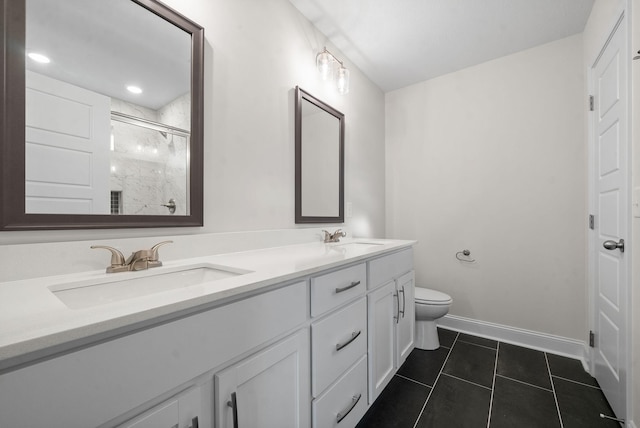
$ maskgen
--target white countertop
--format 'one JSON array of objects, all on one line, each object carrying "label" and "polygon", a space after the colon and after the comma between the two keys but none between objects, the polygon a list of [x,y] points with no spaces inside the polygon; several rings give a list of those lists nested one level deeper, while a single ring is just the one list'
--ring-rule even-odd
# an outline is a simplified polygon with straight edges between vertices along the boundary
[{"label": "white countertop", "polygon": [[[258,292],[264,288],[322,271],[412,246],[417,241],[362,239],[348,239],[336,244],[312,243],[286,246],[243,252],[208,256],[167,262],[162,267],[136,272],[105,274],[105,270],[0,283],[0,372],[43,358],[123,334],[130,331],[211,307]],[[216,265],[252,272],[232,277],[128,299],[110,302],[79,309],[70,309],[49,289],[69,282],[125,279],[147,275],[156,275],[162,272],[200,264]],[[349,245],[349,244],[375,243],[380,245]]]}]

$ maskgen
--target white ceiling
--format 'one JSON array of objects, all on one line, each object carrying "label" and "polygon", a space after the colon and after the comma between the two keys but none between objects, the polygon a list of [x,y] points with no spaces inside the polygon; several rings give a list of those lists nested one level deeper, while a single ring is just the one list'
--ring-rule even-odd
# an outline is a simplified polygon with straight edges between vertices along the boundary
[{"label": "white ceiling", "polygon": [[[51,60],[51,64],[38,64],[27,58],[27,68],[31,70],[87,89],[149,108],[158,109],[178,97],[190,91],[191,51],[191,38],[189,34],[130,0],[66,0],[62,1],[40,0],[27,0],[26,51],[46,54]],[[134,95],[126,90],[126,85],[135,85],[144,89],[142,94]]]},{"label": "white ceiling", "polygon": [[290,0],[323,34],[385,92],[409,85],[582,32],[595,0]]}]

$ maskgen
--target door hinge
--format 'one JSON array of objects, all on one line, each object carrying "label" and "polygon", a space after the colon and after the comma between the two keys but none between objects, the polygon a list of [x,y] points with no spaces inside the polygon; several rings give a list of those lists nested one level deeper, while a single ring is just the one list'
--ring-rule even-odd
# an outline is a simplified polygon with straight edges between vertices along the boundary
[{"label": "door hinge", "polygon": [[589,229],[594,230],[595,228],[595,215],[590,214],[589,217]]},{"label": "door hinge", "polygon": [[594,347],[595,345],[595,333],[592,331],[590,331],[589,334],[589,345],[590,347]]},{"label": "door hinge", "polygon": [[594,97],[595,96],[591,95],[589,97],[589,107],[590,111],[594,111],[595,105]]}]

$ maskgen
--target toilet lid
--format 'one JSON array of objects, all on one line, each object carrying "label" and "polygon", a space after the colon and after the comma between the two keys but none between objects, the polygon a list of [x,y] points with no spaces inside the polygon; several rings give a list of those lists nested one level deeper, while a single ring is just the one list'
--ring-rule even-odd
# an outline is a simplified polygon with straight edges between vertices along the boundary
[{"label": "toilet lid", "polygon": [[452,300],[450,296],[442,292],[426,288],[416,287],[415,290],[415,300],[421,302],[428,302],[433,303],[444,304],[451,303]]}]

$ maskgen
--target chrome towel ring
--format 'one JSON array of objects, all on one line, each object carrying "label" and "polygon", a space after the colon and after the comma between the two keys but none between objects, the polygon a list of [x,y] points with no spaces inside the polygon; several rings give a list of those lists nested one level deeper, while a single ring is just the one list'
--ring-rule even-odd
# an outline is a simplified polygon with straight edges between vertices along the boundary
[{"label": "chrome towel ring", "polygon": [[471,254],[470,250],[466,249],[465,250],[457,252],[455,255],[456,259],[463,262],[471,263],[475,262],[475,259],[469,259],[470,254]]}]

